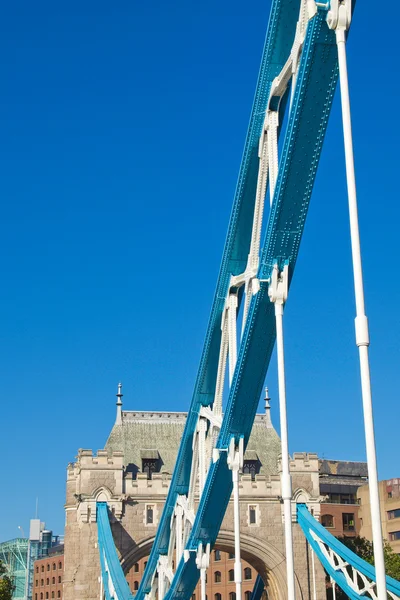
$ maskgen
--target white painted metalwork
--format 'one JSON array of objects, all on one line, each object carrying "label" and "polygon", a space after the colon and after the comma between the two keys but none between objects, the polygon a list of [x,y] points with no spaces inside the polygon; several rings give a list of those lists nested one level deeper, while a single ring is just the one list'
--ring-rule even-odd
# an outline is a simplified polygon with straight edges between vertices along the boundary
[{"label": "white painted metalwork", "polygon": [[210,562],[210,546],[209,542],[204,550],[203,545],[204,544],[200,544],[196,555],[196,563],[197,567],[200,571],[201,591],[201,600],[206,600],[206,572],[209,566]]},{"label": "white painted metalwork", "polygon": [[380,512],[376,453],[372,404],[372,399],[368,350],[369,342],[368,322],[365,311],[364,292],[358,214],[354,160],[349,92],[346,51],[346,33],[350,25],[352,8],[351,0],[331,0],[331,9],[328,14],[327,19],[328,26],[335,31],[338,51],[340,86],[344,140],[346,171],[349,211],[351,244],[355,293],[356,313],[355,323],[356,343],[359,349],[359,356],[367,459],[374,556],[378,594],[379,600],[387,599],[382,530]]},{"label": "white painted metalwork", "polygon": [[287,422],[286,396],[283,331],[283,307],[288,295],[288,266],[286,265],[280,274],[276,263],[274,267],[269,288],[269,296],[275,307],[278,371],[279,400],[282,465],[281,484],[284,513],[284,522],[286,557],[286,561],[288,596],[289,600],[295,600],[295,584],[292,529],[292,489],[289,462],[288,433]]},{"label": "white painted metalwork", "polygon": [[234,576],[236,587],[236,598],[242,598],[242,570],[240,550],[240,517],[239,494],[239,474],[242,470],[243,466],[244,452],[243,438],[240,438],[237,446],[235,443],[235,439],[231,438],[228,452],[227,461],[228,466],[232,473],[233,489],[234,511],[234,537],[235,553]]},{"label": "white painted metalwork", "polygon": [[[310,529],[310,534],[318,545],[321,551],[334,570],[341,573],[345,578],[348,585],[357,595],[369,597],[373,600],[379,600],[379,592],[377,582],[370,579],[365,575],[356,569],[350,563],[346,561],[327,544],[322,541],[315,531]],[[398,596],[388,590],[388,595],[394,600],[399,600],[399,596]]]}]

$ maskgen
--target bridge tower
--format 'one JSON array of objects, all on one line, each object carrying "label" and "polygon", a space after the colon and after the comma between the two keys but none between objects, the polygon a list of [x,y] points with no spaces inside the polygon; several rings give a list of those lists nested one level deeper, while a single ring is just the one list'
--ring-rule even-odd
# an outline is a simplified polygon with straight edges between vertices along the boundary
[{"label": "bridge tower", "polygon": [[[112,528],[114,540],[124,572],[128,573],[135,563],[149,555],[169,487],[177,453],[186,420],[186,413],[133,411],[122,411],[121,392],[119,388],[116,419],[104,449],[95,454],[90,450],[79,450],[76,462],[68,465],[66,507],[64,600],[98,600],[100,596],[100,568],[97,544],[96,501],[107,501],[113,516]],[[241,546],[242,557],[264,578],[270,600],[287,600],[285,553],[280,468],[280,440],[271,422],[269,402],[267,398],[265,413],[257,415],[244,459],[244,466],[239,482]],[[307,543],[295,519],[295,502],[306,502],[315,516],[319,515],[319,494],[318,461],[316,454],[295,453],[290,462],[293,485],[293,520],[296,597],[311,600],[325,596],[325,580],[323,570],[318,561],[314,561]],[[233,501],[231,498],[215,548],[230,553],[234,553],[234,530]]]}]

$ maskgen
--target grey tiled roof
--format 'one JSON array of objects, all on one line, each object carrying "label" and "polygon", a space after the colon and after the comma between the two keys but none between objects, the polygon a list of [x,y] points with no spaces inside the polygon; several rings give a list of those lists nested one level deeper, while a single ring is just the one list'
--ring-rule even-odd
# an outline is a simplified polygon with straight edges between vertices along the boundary
[{"label": "grey tiled roof", "polygon": [[[158,450],[161,464],[161,472],[172,473],[174,466],[186,419],[186,413],[160,412],[139,412],[123,411],[122,416],[122,424],[114,425],[106,444],[106,449],[112,452],[120,449],[124,454],[124,466],[133,465],[140,471],[145,450]],[[252,457],[255,452],[261,464],[260,474],[267,475],[278,475],[278,457],[280,453],[280,440],[270,421],[270,415],[266,415],[257,415],[247,449]]]}]

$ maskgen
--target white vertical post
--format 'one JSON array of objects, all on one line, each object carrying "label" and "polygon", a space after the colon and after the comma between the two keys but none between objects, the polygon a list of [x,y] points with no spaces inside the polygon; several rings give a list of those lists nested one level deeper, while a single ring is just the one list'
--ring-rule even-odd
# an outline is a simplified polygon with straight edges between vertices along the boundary
[{"label": "white vertical post", "polygon": [[99,595],[100,600],[104,600],[104,595],[103,582],[103,578],[101,574],[100,577],[100,597]]},{"label": "white vertical post", "polygon": [[331,576],[330,579],[332,587],[332,590],[333,600],[336,600],[336,584],[333,578]]},{"label": "white vertical post", "polygon": [[206,570],[205,568],[201,568],[200,570],[201,590],[201,600],[206,600]]},{"label": "white vertical post", "polygon": [[313,600],[317,600],[316,587],[315,565],[315,558],[313,549],[311,547],[311,553],[312,571],[313,591]]},{"label": "white vertical post", "polygon": [[292,492],[289,459],[286,394],[284,352],[283,323],[283,307],[287,298],[288,288],[288,267],[286,264],[283,271],[280,275],[277,264],[275,263],[271,278],[271,283],[269,289],[269,296],[275,307],[276,328],[278,371],[278,378],[279,400],[282,465],[281,483],[284,514],[284,524],[286,559],[287,582],[288,590],[288,600],[295,600],[295,584],[292,527]]},{"label": "white vertical post", "polygon": [[205,550],[203,549],[203,545],[204,544],[200,543],[197,552],[196,559],[196,563],[197,567],[200,571],[201,593],[201,600],[206,600],[206,569],[208,568],[210,560],[210,543],[207,544]]},{"label": "white vertical post", "polygon": [[237,358],[237,308],[238,302],[236,294],[230,293],[228,300],[228,323],[229,357],[229,384],[231,385],[236,364]]},{"label": "white vertical post", "polygon": [[340,24],[341,13],[339,11],[339,25],[336,30],[336,36],[338,52],[343,127],[350,224],[350,229],[355,295],[356,311],[355,325],[356,337],[356,343],[359,349],[359,354],[364,422],[370,498],[374,561],[376,573],[377,593],[379,600],[386,600],[387,596],[381,520],[380,511],[377,467],[372,402],[368,349],[369,343],[368,321],[365,312],[364,293],[358,215],[353,148],[347,68],[345,30]]},{"label": "white vertical post", "polygon": [[244,452],[243,447],[243,438],[240,438],[238,446],[236,446],[234,438],[232,436],[230,443],[227,460],[229,469],[232,471],[233,493],[234,507],[234,539],[235,553],[234,576],[236,587],[236,596],[237,600],[242,598],[242,570],[240,546],[240,515],[239,492],[239,473],[243,465],[243,456]]},{"label": "white vertical post", "polygon": [[178,504],[175,509],[175,516],[176,538],[176,566],[179,562],[183,553],[183,527],[182,529],[183,521],[183,508]]}]

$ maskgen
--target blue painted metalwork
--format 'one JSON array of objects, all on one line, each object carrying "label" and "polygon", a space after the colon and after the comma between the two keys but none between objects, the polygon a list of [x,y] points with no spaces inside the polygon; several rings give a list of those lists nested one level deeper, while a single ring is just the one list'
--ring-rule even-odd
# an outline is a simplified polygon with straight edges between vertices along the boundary
[{"label": "blue painted metalwork", "polygon": [[272,81],[280,72],[289,54],[295,33],[299,7],[298,0],[273,0],[259,75],[245,144],[223,256],[204,346],[188,416],[168,494],[146,570],[136,597],[140,600],[150,588],[152,575],[156,567],[159,554],[167,554],[170,531],[170,521],[178,494],[186,494],[188,490],[192,457],[192,442],[201,406],[211,405],[214,400],[221,334],[221,320],[231,275],[238,275],[244,271],[247,263],[252,226],[258,173],[258,146]]},{"label": "blue painted metalwork", "polygon": [[[291,279],[294,269],[326,128],[338,74],[335,35],[326,25],[326,10],[319,9],[315,17],[308,23],[291,111],[280,163],[278,176],[259,269],[260,290],[252,299],[221,430],[217,443],[217,449],[226,450],[233,435],[237,440],[243,434],[245,448],[249,438],[266,373],[275,340],[275,327],[274,308],[268,297],[268,281],[275,261],[282,267],[288,262]],[[218,461],[210,466],[205,486],[186,548],[190,552],[188,561],[181,560],[166,598],[188,598],[193,591],[199,576],[195,563],[195,552],[200,544],[215,543],[232,490],[232,481],[226,458],[226,452],[222,452]]]},{"label": "blue painted metalwork", "polygon": [[97,502],[97,516],[98,540],[103,588],[106,600],[132,600],[133,597],[131,593],[123,571],[116,551],[109,520],[109,512],[106,502]]},{"label": "blue painted metalwork", "polygon": [[257,574],[257,576],[253,589],[251,597],[251,600],[261,600],[261,597],[264,590],[264,582],[261,576]]},{"label": "blue painted metalwork", "polygon": [[[318,536],[325,545],[331,549],[350,565],[365,576],[372,581],[376,581],[375,568],[371,565],[359,557],[328,532],[310,513],[304,503],[297,505],[297,520],[311,546],[328,573],[350,598],[354,600],[359,600],[366,596],[357,594],[348,584],[344,575],[333,567],[321,550],[320,546],[311,534],[312,531]],[[388,576],[386,578],[387,591],[393,593],[400,598],[400,582]]]}]

